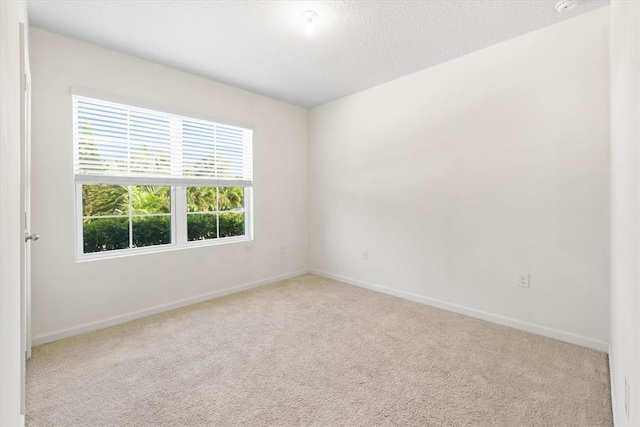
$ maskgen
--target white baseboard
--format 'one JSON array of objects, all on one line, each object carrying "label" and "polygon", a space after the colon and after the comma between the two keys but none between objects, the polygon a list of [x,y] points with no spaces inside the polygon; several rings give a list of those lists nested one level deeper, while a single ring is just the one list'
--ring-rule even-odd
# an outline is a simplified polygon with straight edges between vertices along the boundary
[{"label": "white baseboard", "polygon": [[24,414],[21,414],[20,417],[20,427],[25,427],[26,423],[26,419]]},{"label": "white baseboard", "polygon": [[450,311],[533,333],[604,352],[609,351],[609,344],[596,340],[574,334],[553,329],[453,304],[422,296],[377,285],[313,269],[311,270],[302,270],[220,290],[170,303],[81,325],[36,336],[32,338],[32,346],[35,346],[127,322],[132,320],[202,302],[234,293],[310,273],[325,277],[360,287],[399,297]]},{"label": "white baseboard", "polygon": [[515,319],[493,314],[470,308],[422,296],[377,285],[322,271],[311,269],[310,273],[360,287],[376,291],[432,306],[498,324],[522,330],[588,348],[603,352],[607,352],[609,347],[608,343],[542,326],[537,325]]},{"label": "white baseboard", "polygon": [[612,360],[612,355],[611,344],[609,344],[608,349],[608,356],[609,366],[610,378],[611,398],[612,412],[613,422],[613,426],[616,427],[618,426],[617,420],[616,407],[617,409],[615,396],[614,377],[613,367]]},{"label": "white baseboard", "polygon": [[155,314],[175,309],[220,297],[287,279],[310,273],[307,269],[268,278],[241,285],[235,286],[201,295],[129,313],[61,330],[36,336],[32,338],[32,346],[35,346],[104,328],[112,326]]}]

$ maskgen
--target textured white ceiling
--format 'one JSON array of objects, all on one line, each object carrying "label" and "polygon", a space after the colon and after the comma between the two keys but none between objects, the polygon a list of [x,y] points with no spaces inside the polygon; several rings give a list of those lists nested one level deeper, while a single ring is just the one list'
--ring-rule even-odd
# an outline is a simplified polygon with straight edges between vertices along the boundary
[{"label": "textured white ceiling", "polygon": [[[125,0],[27,0],[31,25],[100,45],[232,85],[306,107],[312,107],[397,78],[605,5],[609,1],[581,1],[577,7],[562,14],[556,13],[554,6],[557,0],[501,1],[470,0],[464,1],[200,1]],[[310,36],[304,32],[301,15],[307,8],[318,12],[316,31]]]}]

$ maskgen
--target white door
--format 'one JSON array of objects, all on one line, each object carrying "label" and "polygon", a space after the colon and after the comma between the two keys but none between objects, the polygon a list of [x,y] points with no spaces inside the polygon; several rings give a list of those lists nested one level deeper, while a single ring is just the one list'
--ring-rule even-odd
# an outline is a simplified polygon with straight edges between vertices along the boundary
[{"label": "white door", "polygon": [[31,86],[27,38],[28,27],[21,23],[20,30],[21,76],[21,158],[22,162],[21,191],[21,205],[23,209],[22,222],[22,227],[25,237],[22,241],[21,248],[21,339],[23,354],[21,366],[22,384],[21,390],[22,396],[22,414],[25,414],[26,401],[25,397],[26,385],[26,361],[31,355],[30,306],[30,250],[31,242],[37,239],[37,235],[31,235],[30,224],[30,157],[31,153],[30,149],[31,99]]}]

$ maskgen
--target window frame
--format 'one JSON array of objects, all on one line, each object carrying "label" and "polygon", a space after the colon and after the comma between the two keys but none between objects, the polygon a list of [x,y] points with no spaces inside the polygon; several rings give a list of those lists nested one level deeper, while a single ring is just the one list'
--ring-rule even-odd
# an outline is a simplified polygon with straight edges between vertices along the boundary
[{"label": "window frame", "polygon": [[[91,184],[83,183],[75,183],[75,231],[76,261],[87,261],[91,260],[115,258],[140,254],[154,253],[194,248],[223,245],[234,243],[245,243],[253,240],[253,212],[252,205],[253,187],[244,187],[244,235],[192,241],[188,241],[187,230],[187,221],[186,186],[170,186],[171,202],[171,210],[169,214],[171,218],[171,243],[133,248],[116,249],[107,251],[84,253],[83,221],[84,217],[83,212],[82,186]],[[135,184],[120,184],[124,185],[137,185]]]},{"label": "window frame", "polygon": [[[238,243],[246,243],[254,240],[253,227],[253,181],[248,185],[239,185],[230,182],[228,186],[218,182],[209,186],[204,179],[195,179],[191,182],[163,184],[152,182],[147,182],[144,178],[120,176],[106,177],[105,181],[85,182],[79,182],[73,172],[73,179],[75,207],[73,216],[75,223],[75,254],[76,262],[115,258],[145,254]],[[149,185],[166,186],[170,187],[171,201],[170,219],[171,229],[171,243],[167,244],[84,253],[82,186],[93,184],[120,185]],[[221,187],[242,187],[244,191],[244,235],[192,241],[188,241],[187,228],[187,202],[186,187],[204,187],[202,186]],[[172,116],[178,116],[196,121],[203,121],[221,125],[243,128],[253,132],[253,127],[246,124],[178,112],[105,94],[73,86],[70,90],[71,103],[73,107],[74,96],[89,98],[108,103],[117,103],[128,107],[146,109]],[[75,129],[72,147],[75,169]],[[75,113],[72,107],[72,115],[75,122]]]}]

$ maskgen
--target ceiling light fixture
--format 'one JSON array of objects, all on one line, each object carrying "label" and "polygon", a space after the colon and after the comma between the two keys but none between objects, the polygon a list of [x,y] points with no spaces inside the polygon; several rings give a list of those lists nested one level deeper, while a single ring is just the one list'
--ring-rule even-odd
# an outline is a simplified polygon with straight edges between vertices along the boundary
[{"label": "ceiling light fixture", "polygon": [[302,13],[302,17],[304,21],[304,25],[305,31],[308,35],[314,32],[315,28],[314,20],[316,19],[318,15],[315,11],[309,10],[306,11]]},{"label": "ceiling light fixture", "polygon": [[578,2],[577,0],[561,0],[556,4],[555,8],[558,13],[562,13],[569,10],[574,8],[577,6]]}]

